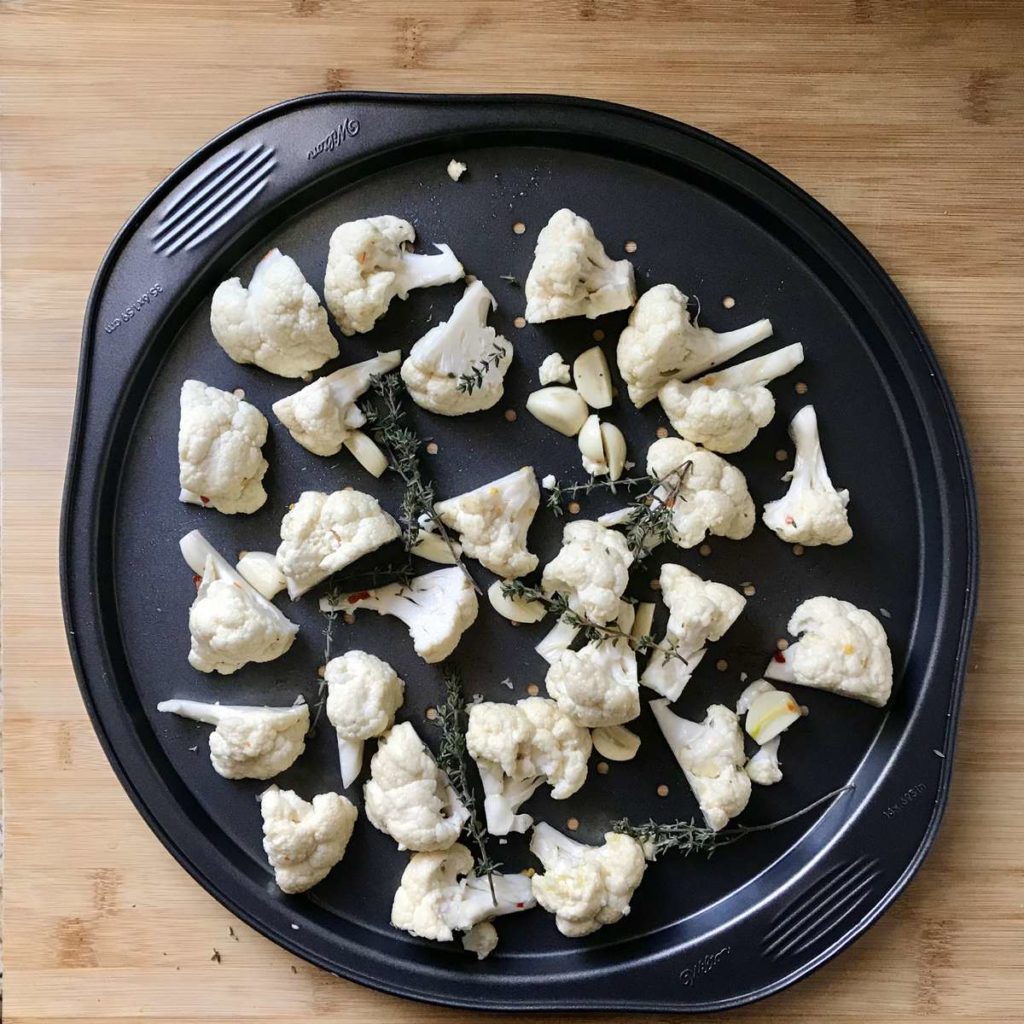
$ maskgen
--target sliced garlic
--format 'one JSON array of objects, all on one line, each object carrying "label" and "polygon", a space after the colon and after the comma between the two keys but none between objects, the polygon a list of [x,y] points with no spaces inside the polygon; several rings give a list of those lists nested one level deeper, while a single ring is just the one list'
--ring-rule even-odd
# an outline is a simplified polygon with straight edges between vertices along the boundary
[{"label": "sliced garlic", "polygon": [[278,565],[274,554],[257,551],[243,552],[236,565],[236,569],[243,578],[267,600],[271,600],[287,586],[287,582]]},{"label": "sliced garlic", "polygon": [[578,444],[582,457],[583,470],[594,476],[606,475],[610,470],[606,459],[600,421],[596,414],[591,414],[586,420],[578,435]]},{"label": "sliced garlic", "polygon": [[[749,711],[756,698],[765,693],[774,691],[775,687],[765,679],[761,678],[750,682],[742,692],[737,700],[736,707],[736,714],[741,716]],[[742,673],[741,680],[745,681]]]},{"label": "sliced garlic", "polygon": [[785,691],[773,690],[762,693],[754,699],[746,716],[745,727],[748,734],[757,742],[762,745],[779,735],[802,716],[800,707],[791,695]]},{"label": "sliced garlic", "polygon": [[593,744],[598,753],[608,760],[615,761],[629,761],[635,757],[642,742],[638,736],[623,726],[617,725],[592,729],[592,736]]},{"label": "sliced garlic", "polygon": [[609,407],[612,403],[612,388],[609,367],[605,354],[599,346],[595,346],[581,354],[573,363],[573,374],[577,390],[592,408],[601,409]]},{"label": "sliced garlic", "polygon": [[388,460],[385,454],[367,434],[357,430],[351,433],[343,443],[345,447],[368,472],[375,477],[379,478],[388,467]]},{"label": "sliced garlic", "polygon": [[450,547],[439,534],[426,531],[421,529],[418,535],[417,543],[410,549],[410,553],[435,563],[445,565],[456,565],[458,556],[462,554],[462,550],[459,544],[453,541]]},{"label": "sliced garlic", "polygon": [[631,632],[631,638],[635,640],[643,636],[650,636],[653,625],[653,620],[656,607],[655,603],[651,602],[641,602],[636,605],[634,623]]},{"label": "sliced garlic", "polygon": [[534,623],[540,621],[546,613],[546,609],[541,602],[528,600],[518,597],[509,597],[502,593],[502,581],[497,580],[487,589],[487,596],[494,610],[504,617],[512,621],[520,623]]},{"label": "sliced garlic", "polygon": [[621,477],[625,462],[627,451],[625,438],[620,429],[613,424],[605,422],[601,424],[600,429],[604,449],[605,461],[608,467],[608,476],[611,481],[616,481]]},{"label": "sliced garlic", "polygon": [[562,386],[551,386],[529,394],[526,404],[527,410],[541,422],[567,436],[572,437],[577,435],[587,419],[588,412],[586,403],[579,393],[571,388]]},{"label": "sliced garlic", "polygon": [[568,649],[575,639],[579,632],[579,628],[570,625],[559,619],[552,628],[535,647],[536,652],[551,665],[558,661],[562,653]]}]

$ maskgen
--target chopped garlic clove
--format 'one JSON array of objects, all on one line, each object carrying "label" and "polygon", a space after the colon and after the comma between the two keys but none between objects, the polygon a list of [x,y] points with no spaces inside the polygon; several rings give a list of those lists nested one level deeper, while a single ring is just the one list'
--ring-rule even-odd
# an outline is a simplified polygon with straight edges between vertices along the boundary
[{"label": "chopped garlic clove", "polygon": [[350,433],[343,443],[345,447],[368,472],[375,477],[379,478],[388,467],[388,460],[385,454],[367,434],[357,430]]},{"label": "chopped garlic clove", "polygon": [[600,347],[595,346],[581,354],[573,363],[573,375],[577,389],[591,408],[600,409],[609,407],[612,403],[612,388],[609,367],[605,354]]},{"label": "chopped garlic clove", "polygon": [[762,745],[773,739],[802,717],[800,707],[791,695],[785,692],[773,689],[762,693],[754,699],[746,716],[745,727],[748,734],[757,742]]},{"label": "chopped garlic clove", "polygon": [[588,414],[586,403],[576,391],[568,387],[560,386],[552,386],[530,393],[526,403],[526,409],[539,421],[569,437],[576,436],[586,421]]},{"label": "chopped garlic clove", "polygon": [[606,459],[599,417],[595,414],[591,414],[586,420],[578,436],[578,444],[582,457],[582,462],[584,470],[593,476],[606,475],[609,469]]},{"label": "chopped garlic clove", "polygon": [[242,554],[236,565],[236,570],[240,576],[265,598],[270,601],[287,586],[287,582],[277,563],[275,555],[267,552],[249,551]]},{"label": "chopped garlic clove", "polygon": [[531,601],[516,597],[508,597],[502,591],[501,587],[503,581],[497,580],[487,589],[487,596],[493,608],[501,615],[511,621],[522,623],[532,623],[539,622],[546,613],[546,609],[540,601]]},{"label": "chopped garlic clove", "polygon": [[620,429],[612,423],[601,423],[600,428],[606,462],[608,466],[608,473],[610,481],[616,481],[621,477],[625,462],[627,451],[625,438]]},{"label": "chopped garlic clove", "polygon": [[621,762],[632,760],[636,755],[639,749],[641,741],[639,737],[624,726],[618,725],[595,728],[591,733],[594,747],[600,755],[608,760]]},{"label": "chopped garlic clove", "polygon": [[652,602],[641,602],[636,605],[634,623],[631,632],[631,638],[635,640],[643,636],[651,635],[656,604]]}]

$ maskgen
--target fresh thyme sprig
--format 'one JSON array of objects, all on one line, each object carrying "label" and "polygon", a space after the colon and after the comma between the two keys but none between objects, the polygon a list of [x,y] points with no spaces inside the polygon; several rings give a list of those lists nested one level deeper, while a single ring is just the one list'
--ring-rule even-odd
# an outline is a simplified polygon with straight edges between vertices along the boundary
[{"label": "fresh thyme sprig", "polygon": [[[323,662],[324,668],[330,662],[332,655],[333,632],[338,614],[338,610],[330,610],[322,613],[326,620],[323,632],[324,641]],[[311,738],[315,733],[319,721],[324,709],[328,694],[327,682],[325,676],[319,679],[317,702],[310,726],[307,732],[307,738]]]},{"label": "fresh thyme sprig", "polygon": [[460,375],[456,387],[457,392],[471,395],[475,389],[483,387],[484,377],[493,369],[497,369],[507,354],[507,347],[495,341],[490,352],[477,362],[473,363],[468,372]]},{"label": "fresh thyme sprig", "polygon": [[446,776],[470,815],[462,829],[477,847],[476,874],[489,877],[492,898],[497,906],[492,876],[501,866],[490,857],[486,842],[486,832],[480,821],[474,792],[468,778],[466,733],[468,722],[464,685],[461,674],[454,666],[444,665],[443,670],[445,693],[444,700],[436,706],[437,715],[434,721],[441,734],[437,763]]},{"label": "fresh thyme sprig", "polygon": [[561,621],[574,628],[579,629],[585,642],[600,645],[606,642],[624,642],[635,652],[639,654],[660,651],[666,660],[676,658],[687,663],[677,649],[676,641],[670,639],[661,644],[650,634],[634,637],[624,631],[614,622],[606,624],[595,623],[581,615],[571,607],[566,595],[556,592],[548,595],[539,588],[530,586],[519,579],[502,581],[500,588],[505,597],[540,602]]},{"label": "fresh thyme sprig", "polygon": [[683,484],[692,471],[693,463],[687,460],[660,478],[652,478],[652,485],[648,491],[630,503],[628,517],[623,525],[627,544],[634,557],[636,566],[641,564],[656,546],[673,540],[674,535],[673,510],[677,501],[686,499],[680,494]]},{"label": "fresh thyme sprig", "polygon": [[650,487],[653,481],[651,477],[645,475],[637,477],[621,478],[615,481],[591,476],[587,481],[569,484],[563,484],[556,479],[549,491],[546,507],[560,518],[564,513],[564,506],[569,499],[583,495],[587,495],[597,489],[607,489],[615,493],[620,486],[627,489],[644,484]]},{"label": "fresh thyme sprig", "polygon": [[454,543],[434,509],[435,497],[433,484],[424,478],[420,463],[422,440],[409,423],[402,401],[404,386],[397,371],[388,374],[370,377],[370,398],[363,410],[374,440],[388,457],[390,468],[399,475],[405,485],[400,511],[405,549],[410,551],[419,540],[421,518],[425,517],[431,521],[457,564],[479,594],[479,589],[459,555]]},{"label": "fresh thyme sprig", "polygon": [[633,824],[627,817],[612,823],[612,830],[632,837],[642,844],[649,860],[656,860],[661,854],[670,850],[678,851],[684,856],[703,852],[709,856],[718,848],[734,843],[753,833],[772,830],[790,823],[843,794],[854,789],[854,785],[847,785],[822,796],[798,811],[774,822],[751,826],[740,825],[718,831],[696,824],[692,819],[688,822],[659,823],[652,820],[641,824]]},{"label": "fresh thyme sprig", "polygon": [[377,568],[337,577],[332,581],[332,585],[325,597],[330,604],[338,606],[346,595],[362,590],[372,590],[395,583],[400,584],[403,588],[408,586],[415,574],[413,563],[409,558],[399,563],[390,563]]}]

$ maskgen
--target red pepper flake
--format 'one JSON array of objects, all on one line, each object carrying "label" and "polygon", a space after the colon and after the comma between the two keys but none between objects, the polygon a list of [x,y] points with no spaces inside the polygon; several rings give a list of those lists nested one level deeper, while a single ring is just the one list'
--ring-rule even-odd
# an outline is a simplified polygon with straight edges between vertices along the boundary
[{"label": "red pepper flake", "polygon": [[773,654],[773,660],[778,663],[782,664],[786,664],[786,659],[784,653],[780,651],[778,651]]},{"label": "red pepper flake", "polygon": [[355,604],[371,597],[371,593],[368,591],[362,591],[357,593],[352,594],[347,597],[347,604]]},{"label": "red pepper flake", "polygon": [[194,574],[192,578],[194,586],[198,590],[202,583],[202,576],[198,574]]},{"label": "red pepper flake", "polygon": [[207,496],[200,495],[200,501],[201,501],[203,505],[208,505],[210,500]]},{"label": "red pepper flake", "polygon": [[525,903],[520,901],[515,904],[516,908],[518,909],[522,909],[525,907]]},{"label": "red pepper flake", "polygon": [[795,526],[795,521],[791,515],[786,515],[784,519],[785,524],[791,526]]}]

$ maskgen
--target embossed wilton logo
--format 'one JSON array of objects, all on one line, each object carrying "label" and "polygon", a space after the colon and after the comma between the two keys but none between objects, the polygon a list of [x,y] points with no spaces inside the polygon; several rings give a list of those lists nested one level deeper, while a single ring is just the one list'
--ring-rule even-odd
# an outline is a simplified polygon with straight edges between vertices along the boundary
[{"label": "embossed wilton logo", "polygon": [[700,958],[693,964],[680,971],[679,977],[684,986],[692,986],[700,977],[708,974],[716,968],[731,952],[731,946],[725,946],[716,953],[708,954]]},{"label": "embossed wilton logo", "polygon": [[156,283],[146,292],[125,308],[122,314],[116,317],[104,327],[105,333],[110,334],[123,324],[128,322],[158,295],[164,290],[161,284]]},{"label": "embossed wilton logo", "polygon": [[326,152],[333,152],[342,142],[359,134],[360,128],[360,123],[357,119],[346,118],[328,135],[307,152],[307,160],[311,160]]}]

